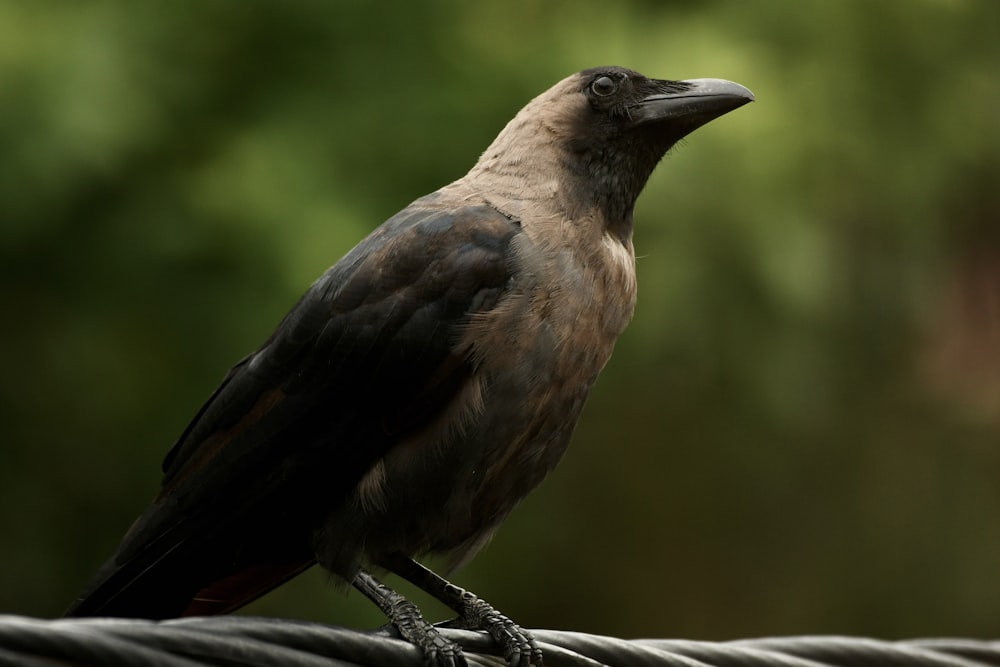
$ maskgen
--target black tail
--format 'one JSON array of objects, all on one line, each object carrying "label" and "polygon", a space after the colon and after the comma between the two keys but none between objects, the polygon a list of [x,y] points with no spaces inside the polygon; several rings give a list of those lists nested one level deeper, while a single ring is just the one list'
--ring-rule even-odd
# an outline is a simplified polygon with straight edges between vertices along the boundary
[{"label": "black tail", "polygon": [[218,531],[208,539],[171,541],[169,532],[135,550],[127,538],[116,554],[102,566],[80,596],[66,612],[66,616],[81,617],[97,616],[160,619],[194,615],[212,615],[228,613],[245,605],[308,568],[315,562],[311,552],[300,542],[278,534],[257,535],[253,541],[247,541],[244,531]]}]

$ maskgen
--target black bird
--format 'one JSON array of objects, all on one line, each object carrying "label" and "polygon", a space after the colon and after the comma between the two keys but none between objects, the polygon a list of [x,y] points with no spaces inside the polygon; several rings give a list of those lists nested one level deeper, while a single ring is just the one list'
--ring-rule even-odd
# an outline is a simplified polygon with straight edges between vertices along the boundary
[{"label": "black bird", "polygon": [[318,562],[375,601],[402,635],[422,648],[430,660],[446,664],[465,663],[461,651],[424,620],[415,606],[371,576],[370,569],[394,571],[452,607],[462,626],[485,630],[501,645],[511,664],[541,663],[541,654],[530,635],[473,594],[456,587],[411,559],[428,554],[447,554],[456,567],[474,555],[519,501],[543,479],[563,455],[590,390],[632,314],[636,293],[632,234],[634,202],[657,163],[678,140],[705,123],[755,99],[748,89],[724,80],[659,81],[620,67],[602,67],[573,74],[533,100],[512,119],[465,177],[411,204],[372,232],[310,287],[261,348],[236,364],[167,454],[161,490],[68,614],[157,618],[232,612]]}]

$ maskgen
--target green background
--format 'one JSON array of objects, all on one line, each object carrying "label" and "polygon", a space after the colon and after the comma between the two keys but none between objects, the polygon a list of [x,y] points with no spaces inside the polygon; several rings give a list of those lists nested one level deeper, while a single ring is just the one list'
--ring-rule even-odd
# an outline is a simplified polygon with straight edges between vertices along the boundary
[{"label": "green background", "polygon": [[[660,78],[726,77],[752,88],[759,100],[697,131],[662,162],[638,204],[635,234],[640,290],[637,314],[597,386],[563,465],[510,518],[490,547],[456,577],[525,625],[634,636],[710,638],[806,633],[997,636],[1000,584],[1000,3],[989,0],[731,2],[579,1],[288,2],[179,0],[171,2],[0,2],[0,475],[0,613],[58,615],[156,490],[159,460],[231,364],[260,343],[307,285],[376,225],[417,197],[460,176],[524,102],[574,70],[617,63]],[[249,612],[366,626],[382,623],[373,606],[314,571],[254,605]]]}]

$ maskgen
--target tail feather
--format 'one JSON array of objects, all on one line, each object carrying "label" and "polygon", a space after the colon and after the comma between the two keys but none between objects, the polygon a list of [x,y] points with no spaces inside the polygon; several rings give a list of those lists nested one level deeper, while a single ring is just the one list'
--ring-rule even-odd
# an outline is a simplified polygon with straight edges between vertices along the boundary
[{"label": "tail feather", "polygon": [[237,539],[232,533],[224,532],[200,542],[185,540],[165,546],[161,540],[155,540],[138,550],[122,548],[102,566],[80,596],[66,612],[66,616],[83,617],[97,616],[162,619],[184,616],[225,614],[240,608],[305,570],[315,563],[311,550],[293,547],[298,543],[273,534],[263,547],[260,541],[252,543]]}]

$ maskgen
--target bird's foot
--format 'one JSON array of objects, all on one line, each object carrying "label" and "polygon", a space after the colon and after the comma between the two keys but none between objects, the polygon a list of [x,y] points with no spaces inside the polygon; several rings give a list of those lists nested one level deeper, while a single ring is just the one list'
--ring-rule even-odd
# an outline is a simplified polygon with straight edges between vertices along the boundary
[{"label": "bird's foot", "polygon": [[366,572],[359,571],[352,582],[354,586],[379,606],[401,637],[420,649],[424,656],[424,663],[430,667],[467,667],[467,661],[462,650],[458,645],[441,635],[435,627],[425,620],[416,605],[400,594],[387,587]]},{"label": "bird's foot", "polygon": [[488,603],[469,591],[452,584],[442,577],[408,557],[398,553],[386,556],[383,561],[384,566],[433,596],[459,614],[458,618],[444,625],[466,629],[485,631],[501,648],[509,667],[543,667],[542,652],[532,634],[519,626]]},{"label": "bird's foot", "polygon": [[392,624],[402,637],[423,651],[426,665],[437,667],[467,667],[467,662],[462,650],[458,645],[442,636],[434,626],[425,620],[417,607],[411,601],[401,598],[394,602],[392,611],[388,614]]},{"label": "bird's foot", "polygon": [[447,592],[451,598],[457,602],[454,608],[460,615],[457,620],[457,627],[473,630],[483,630],[500,646],[510,667],[542,667],[543,661],[542,652],[532,634],[519,626],[488,603],[472,593],[452,584],[447,585],[451,588]]}]

